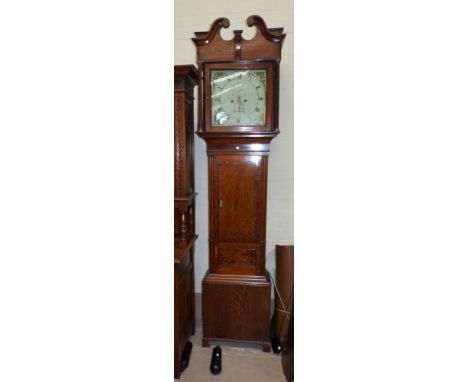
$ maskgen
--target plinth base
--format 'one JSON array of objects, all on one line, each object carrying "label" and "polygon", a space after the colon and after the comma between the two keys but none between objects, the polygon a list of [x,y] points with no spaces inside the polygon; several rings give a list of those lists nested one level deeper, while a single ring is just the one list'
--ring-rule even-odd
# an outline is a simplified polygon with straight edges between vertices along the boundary
[{"label": "plinth base", "polygon": [[231,340],[216,338],[207,338],[203,337],[202,340],[202,347],[210,347],[211,342],[215,342],[217,344],[221,343],[219,342],[224,342],[228,343],[237,344],[241,343],[242,344],[257,345],[261,347],[263,351],[264,352],[269,353],[271,349],[271,344],[267,342],[251,341],[243,341]]},{"label": "plinth base", "polygon": [[269,335],[270,327],[270,307],[271,285],[268,276],[233,275],[215,274],[207,273],[202,283],[203,291],[202,299],[203,309],[203,334],[202,345],[206,347],[212,341],[228,341],[261,345],[264,351],[270,351]]}]

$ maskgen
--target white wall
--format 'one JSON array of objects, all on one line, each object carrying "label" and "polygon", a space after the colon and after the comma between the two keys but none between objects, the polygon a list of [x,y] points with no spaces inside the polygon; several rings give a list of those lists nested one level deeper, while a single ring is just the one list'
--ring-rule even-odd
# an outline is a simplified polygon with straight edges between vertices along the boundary
[{"label": "white wall", "polygon": [[[197,1],[185,0],[175,0],[174,64],[196,64],[196,50],[191,40],[195,31],[207,31],[217,17],[227,17],[230,21],[230,28],[222,30],[222,36],[226,39],[232,39],[234,29],[244,29],[243,38],[253,38],[256,28],[250,28],[245,24],[248,16],[256,14],[264,19],[268,27],[283,27],[287,36],[284,42],[281,65],[279,136],[272,141],[269,162],[268,195],[267,228],[266,244],[267,268],[274,271],[274,245],[279,244],[293,244],[294,221],[293,216],[293,185],[294,179],[293,130],[293,44],[294,40],[293,25],[293,2],[285,0],[247,0],[225,1],[201,0]],[[204,141],[196,135],[195,142],[195,186],[197,195],[196,227],[199,237],[196,243],[195,262],[195,288],[197,293],[201,293],[201,281],[208,267],[208,184],[206,146]]]}]

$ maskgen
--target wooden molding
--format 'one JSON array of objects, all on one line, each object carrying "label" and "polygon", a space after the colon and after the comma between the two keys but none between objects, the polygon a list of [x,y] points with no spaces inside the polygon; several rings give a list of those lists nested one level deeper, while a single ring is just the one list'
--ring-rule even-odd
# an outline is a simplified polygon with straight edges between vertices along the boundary
[{"label": "wooden molding", "polygon": [[282,28],[268,28],[264,20],[259,15],[253,15],[247,18],[247,25],[251,27],[255,26],[257,30],[255,37],[248,41],[242,37],[242,30],[233,30],[234,37],[230,40],[224,40],[221,35],[221,29],[230,27],[230,23],[228,19],[223,17],[217,19],[213,22],[209,31],[205,32],[195,32],[195,36],[192,40],[196,46],[197,52],[198,62],[233,61],[255,60],[257,61],[268,60],[281,61],[281,50],[285,35]]},{"label": "wooden molding", "polygon": [[181,91],[186,91],[193,88],[198,85],[198,80],[199,76],[198,71],[194,65],[174,65],[174,92]]}]

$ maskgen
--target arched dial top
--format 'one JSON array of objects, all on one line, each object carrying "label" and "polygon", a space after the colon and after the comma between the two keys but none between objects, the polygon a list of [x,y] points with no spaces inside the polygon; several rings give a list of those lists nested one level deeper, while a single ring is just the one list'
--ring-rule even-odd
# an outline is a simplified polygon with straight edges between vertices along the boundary
[{"label": "arched dial top", "polygon": [[211,103],[212,101],[211,116],[212,126],[265,126],[266,92],[266,69],[244,69],[242,70],[213,70],[211,73]]}]

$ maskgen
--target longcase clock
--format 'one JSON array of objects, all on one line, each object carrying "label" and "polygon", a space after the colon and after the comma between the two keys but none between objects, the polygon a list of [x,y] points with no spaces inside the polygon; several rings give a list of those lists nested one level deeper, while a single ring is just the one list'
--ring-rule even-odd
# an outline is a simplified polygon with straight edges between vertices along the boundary
[{"label": "longcase clock", "polygon": [[247,20],[248,27],[256,26],[256,36],[250,40],[242,39],[242,30],[234,30],[233,40],[223,40],[220,29],[229,27],[229,20],[225,18],[216,19],[208,32],[196,32],[193,41],[196,45],[199,70],[199,117],[197,134],[207,142],[209,184],[209,269],[202,282],[203,326],[203,346],[209,346],[210,342],[217,340],[254,343],[262,345],[265,351],[269,351],[269,335],[271,283],[265,268],[265,252],[268,160],[270,141],[278,135],[279,67],[284,36],[282,28],[268,28],[260,16],[250,16]]}]

